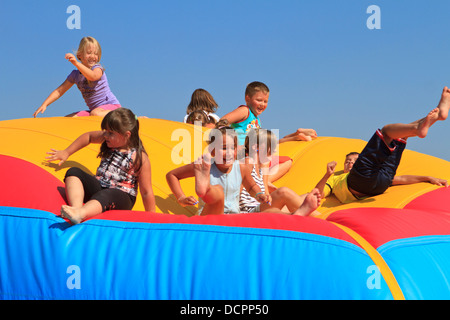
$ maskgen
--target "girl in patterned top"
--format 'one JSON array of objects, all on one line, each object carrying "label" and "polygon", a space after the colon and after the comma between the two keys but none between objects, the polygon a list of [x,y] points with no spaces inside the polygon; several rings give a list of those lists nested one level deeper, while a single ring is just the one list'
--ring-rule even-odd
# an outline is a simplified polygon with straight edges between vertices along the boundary
[{"label": "girl in patterned top", "polygon": [[47,157],[48,161],[60,160],[58,164],[62,165],[70,155],[92,143],[102,144],[98,156],[102,159],[95,176],[91,176],[78,168],[72,168],[67,171],[65,176],[66,192],[69,205],[63,205],[61,209],[62,216],[68,218],[74,225],[108,210],[131,210],[135,203],[139,184],[139,190],[141,194],[145,210],[155,212],[155,200],[151,180],[151,168],[150,161],[139,137],[139,121],[131,110],[124,108],[119,108],[108,113],[103,119],[101,125],[102,131],[87,132],[79,137],[68,147],[64,150],[52,150]]},{"label": "girl in patterned top", "polygon": [[239,203],[241,212],[246,213],[260,212],[265,211],[306,216],[311,214],[319,205],[321,197],[317,189],[307,194],[299,195],[292,190],[286,187],[281,187],[272,192],[268,189],[269,173],[269,162],[275,150],[277,143],[275,135],[270,130],[260,129],[251,129],[248,134],[245,141],[246,155],[247,153],[246,162],[253,178],[256,183],[265,194],[271,196],[271,202],[261,203],[255,200],[247,191],[244,186],[241,190]]}]

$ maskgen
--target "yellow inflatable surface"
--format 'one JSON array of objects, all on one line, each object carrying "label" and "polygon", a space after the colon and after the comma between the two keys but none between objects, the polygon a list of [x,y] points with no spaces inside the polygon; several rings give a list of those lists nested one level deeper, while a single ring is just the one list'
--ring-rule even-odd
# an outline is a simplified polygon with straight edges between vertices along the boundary
[{"label": "yellow inflatable surface", "polygon": [[[88,131],[100,130],[101,117],[88,117],[72,118],[58,117],[53,118],[23,119],[0,121],[0,131],[4,138],[0,142],[0,154],[16,157],[38,165],[62,181],[68,168],[75,166],[94,174],[100,161],[97,156],[99,146],[91,145],[74,154],[60,167],[55,163],[49,163],[45,160],[46,154],[51,148],[64,149],[80,135]],[[182,207],[178,205],[167,184],[165,174],[172,169],[194,160],[201,155],[204,146],[192,143],[202,137],[202,128],[182,123],[165,120],[141,118],[140,123],[140,135],[150,159],[152,168],[152,182],[156,200],[157,212],[166,213],[192,215],[197,211],[195,207]],[[274,183],[277,186],[286,186],[301,194],[310,191],[325,173],[327,163],[333,160],[339,162],[336,171],[342,170],[345,155],[352,151],[361,151],[365,144],[363,140],[327,137],[320,137],[310,142],[288,142],[280,145],[279,154],[289,156],[293,159],[293,166],[286,175]],[[339,203],[334,196],[327,198],[318,209],[324,219],[334,211],[354,207],[373,207],[402,208],[413,199],[439,187],[426,183],[422,183],[406,186],[398,186],[390,188],[382,195],[345,205]],[[397,174],[428,175],[450,180],[450,163],[444,160],[405,149]],[[182,187],[186,194],[195,196],[194,178],[182,180]],[[134,210],[144,210],[139,194]]]}]

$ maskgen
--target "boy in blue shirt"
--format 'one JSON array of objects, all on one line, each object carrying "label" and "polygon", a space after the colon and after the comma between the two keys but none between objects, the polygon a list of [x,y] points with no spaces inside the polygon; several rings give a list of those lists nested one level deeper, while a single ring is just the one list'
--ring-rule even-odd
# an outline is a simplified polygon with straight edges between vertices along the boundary
[{"label": "boy in blue shirt", "polygon": [[[225,115],[220,119],[226,119],[232,128],[235,130],[238,135],[238,141],[239,145],[244,145],[246,136],[249,130],[253,128],[262,128],[259,117],[267,107],[270,92],[268,86],[261,82],[255,81],[247,85],[245,92],[245,99],[246,105],[242,105]],[[307,141],[317,137],[315,130],[311,129],[304,129],[300,128],[295,132],[284,137],[279,141],[280,143],[288,141]]]}]

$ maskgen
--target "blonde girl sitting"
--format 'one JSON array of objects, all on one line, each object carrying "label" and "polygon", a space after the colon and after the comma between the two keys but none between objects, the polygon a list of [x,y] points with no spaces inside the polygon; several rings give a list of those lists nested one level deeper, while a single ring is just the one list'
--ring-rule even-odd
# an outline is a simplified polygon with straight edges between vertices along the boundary
[{"label": "blonde girl sitting", "polygon": [[38,109],[33,113],[34,118],[40,113],[44,113],[48,106],[63,96],[75,83],[79,89],[89,110],[72,113],[67,116],[104,116],[110,111],[121,107],[120,103],[110,89],[106,75],[103,68],[99,63],[101,58],[102,53],[100,45],[97,40],[91,37],[84,37],[80,42],[76,57],[71,53],[66,53],[65,58],[77,68],[72,71],[63,83],[49,95]]}]

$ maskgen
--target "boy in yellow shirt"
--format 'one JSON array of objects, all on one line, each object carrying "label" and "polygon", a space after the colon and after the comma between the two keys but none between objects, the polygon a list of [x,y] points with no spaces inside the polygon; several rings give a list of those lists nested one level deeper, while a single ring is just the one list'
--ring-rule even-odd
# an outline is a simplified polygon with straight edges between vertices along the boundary
[{"label": "boy in yellow shirt", "polygon": [[401,176],[395,176],[408,137],[417,137],[424,138],[427,134],[430,127],[437,121],[446,119],[450,108],[450,90],[445,86],[438,106],[430,112],[423,118],[408,124],[398,123],[385,125],[382,129],[378,129],[366,145],[361,154],[354,152],[347,155],[344,167],[344,174],[333,176],[336,165],[335,161],[328,163],[326,173],[316,186],[323,198],[334,193],[340,202],[346,203],[381,194],[390,186],[423,182],[428,182],[436,185],[448,187],[448,181],[428,176],[405,175]]}]

